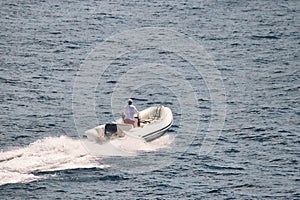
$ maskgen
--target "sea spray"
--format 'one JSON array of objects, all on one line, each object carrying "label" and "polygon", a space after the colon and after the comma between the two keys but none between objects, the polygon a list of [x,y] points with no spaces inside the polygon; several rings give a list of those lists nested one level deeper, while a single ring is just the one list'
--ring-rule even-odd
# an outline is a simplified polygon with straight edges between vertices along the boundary
[{"label": "sea spray", "polygon": [[18,148],[13,150],[0,153],[0,185],[8,183],[29,182],[43,177],[33,175],[33,172],[54,171],[67,169],[82,168],[104,168],[109,166],[102,165],[92,156],[85,150],[81,144],[80,140],[70,138],[66,136],[61,136],[59,137],[48,137],[37,141],[33,143],[26,147]]},{"label": "sea spray", "polygon": [[111,167],[106,164],[101,164],[101,159],[104,158],[116,156],[125,157],[137,156],[139,152],[147,152],[156,151],[162,148],[168,148],[168,146],[173,141],[169,135],[166,135],[156,140],[148,143],[141,139],[133,138],[127,136],[119,139],[110,141],[104,144],[100,144],[90,141],[71,138],[67,136],[53,137],[48,137],[36,141],[25,147],[16,148],[10,151],[0,152],[0,185],[11,183],[28,182],[49,177],[46,175],[36,175],[36,172],[49,172],[69,169],[88,168],[99,168],[101,169]]}]

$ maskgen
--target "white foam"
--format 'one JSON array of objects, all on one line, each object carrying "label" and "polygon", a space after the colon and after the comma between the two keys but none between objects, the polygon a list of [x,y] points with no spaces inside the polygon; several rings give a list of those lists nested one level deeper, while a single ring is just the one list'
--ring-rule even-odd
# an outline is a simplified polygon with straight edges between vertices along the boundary
[{"label": "white foam", "polygon": [[151,152],[156,151],[163,148],[168,148],[171,143],[172,143],[173,139],[170,135],[166,135],[159,138],[151,142],[145,142],[143,139],[135,137],[131,137],[126,135],[126,136],[121,138],[112,140],[104,144],[100,145],[95,142],[87,141],[87,140],[83,142],[83,144],[87,150],[89,152],[94,156],[100,158],[104,157],[117,156],[127,157],[130,156],[134,156],[138,155],[139,152]]},{"label": "white foam", "polygon": [[147,152],[157,151],[158,150],[163,148],[167,148],[170,146],[168,146],[172,141],[169,135],[164,135],[166,136],[163,136],[158,139],[151,142],[145,142],[144,140],[136,138],[130,137],[126,138],[126,140],[115,140],[111,141],[112,144],[121,149],[125,152],[132,154],[134,154],[140,151]]},{"label": "white foam", "polygon": [[109,166],[99,164],[97,160],[89,154],[87,152],[82,146],[80,140],[76,140],[65,136],[59,137],[50,137],[39,140],[31,144],[27,147],[20,148],[13,150],[5,152],[0,152],[0,185],[10,183],[25,182],[29,182],[44,177],[40,176],[36,176],[31,172],[40,171],[52,171],[68,169],[81,168],[104,168]]},{"label": "white foam", "polygon": [[166,135],[152,142],[147,143],[140,139],[129,137],[127,136],[101,145],[90,141],[83,141],[65,136],[55,137],[48,137],[37,141],[27,146],[4,152],[0,152],[0,185],[10,183],[29,182],[43,178],[47,178],[48,175],[38,176],[33,174],[36,172],[45,172],[81,168],[106,168],[110,166],[108,165],[98,163],[103,157],[118,156],[136,156],[140,151],[147,152],[155,151],[162,148],[168,148],[168,145],[173,141],[169,135]]}]

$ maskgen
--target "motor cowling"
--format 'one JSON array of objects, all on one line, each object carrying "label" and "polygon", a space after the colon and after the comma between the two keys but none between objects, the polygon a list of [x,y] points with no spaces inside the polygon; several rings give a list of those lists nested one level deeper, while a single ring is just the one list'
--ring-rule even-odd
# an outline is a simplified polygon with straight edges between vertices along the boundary
[{"label": "motor cowling", "polygon": [[118,129],[117,128],[117,124],[112,123],[109,123],[105,124],[105,129],[104,133],[106,137],[110,138],[113,134],[117,133]]}]

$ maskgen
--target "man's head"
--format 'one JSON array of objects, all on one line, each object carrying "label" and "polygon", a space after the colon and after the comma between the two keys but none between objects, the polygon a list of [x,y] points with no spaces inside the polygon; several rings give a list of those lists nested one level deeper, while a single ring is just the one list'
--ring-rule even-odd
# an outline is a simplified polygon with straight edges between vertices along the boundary
[{"label": "man's head", "polygon": [[132,99],[128,99],[128,105],[132,105],[133,101]]}]

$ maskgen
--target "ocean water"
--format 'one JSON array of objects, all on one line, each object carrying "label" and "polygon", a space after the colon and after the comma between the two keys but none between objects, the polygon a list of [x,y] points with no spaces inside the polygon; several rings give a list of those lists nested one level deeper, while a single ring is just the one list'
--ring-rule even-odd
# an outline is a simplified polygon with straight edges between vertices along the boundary
[{"label": "ocean water", "polygon": [[[0,77],[1,86],[0,101],[0,199],[232,199],[300,199],[300,128],[300,68],[299,64],[300,26],[300,4],[297,0],[277,1],[168,1],[140,1],[134,2],[112,1],[14,1],[2,0],[0,4],[0,50],[1,54]],[[162,104],[171,108],[174,116],[174,126],[162,137],[147,144],[136,138],[125,138],[102,145],[81,138],[83,131],[115,119],[120,116],[120,111],[130,96],[139,110],[155,105]]]}]

